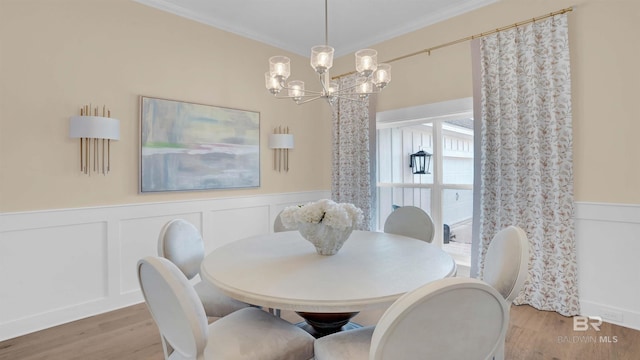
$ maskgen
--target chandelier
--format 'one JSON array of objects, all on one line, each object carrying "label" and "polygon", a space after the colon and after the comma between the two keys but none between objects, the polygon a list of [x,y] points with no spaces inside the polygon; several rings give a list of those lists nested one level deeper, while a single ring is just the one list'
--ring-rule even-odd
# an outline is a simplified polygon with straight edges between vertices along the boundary
[{"label": "chandelier", "polygon": [[320,90],[307,90],[303,81],[297,80],[287,81],[290,75],[290,59],[285,56],[274,56],[269,59],[269,71],[265,73],[265,88],[278,99],[291,99],[297,104],[303,104],[315,100],[323,98],[332,103],[337,99],[357,100],[364,100],[371,94],[378,93],[389,84],[391,77],[391,65],[377,62],[377,51],[372,49],[362,49],[355,53],[357,79],[354,85],[339,89],[338,81],[332,80],[329,74],[329,70],[333,64],[334,48],[328,45],[328,11],[327,0],[325,0],[325,44],[312,47],[311,51],[310,64],[317,74],[321,86]]}]

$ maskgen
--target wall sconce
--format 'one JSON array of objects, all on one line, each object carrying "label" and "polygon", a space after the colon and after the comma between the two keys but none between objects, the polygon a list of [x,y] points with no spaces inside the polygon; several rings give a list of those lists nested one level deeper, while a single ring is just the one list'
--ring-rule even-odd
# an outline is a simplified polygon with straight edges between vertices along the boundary
[{"label": "wall sconce", "polygon": [[80,109],[80,116],[74,116],[70,117],[69,134],[70,138],[80,138],[80,171],[90,176],[92,170],[105,175],[110,172],[110,146],[111,140],[119,140],[120,134],[119,120],[110,118],[110,111],[103,106],[102,112],[102,116],[99,116],[97,107],[92,110],[91,106],[86,105]]},{"label": "wall sconce", "polygon": [[269,148],[274,149],[274,170],[280,172],[283,170],[288,172],[289,168],[289,149],[294,149],[294,141],[293,134],[290,134],[288,127],[283,131],[280,127],[274,129],[274,133],[269,135]]},{"label": "wall sconce", "polygon": [[410,154],[410,166],[412,169],[413,174],[430,174],[429,170],[432,154],[426,152],[421,150],[413,154]]}]

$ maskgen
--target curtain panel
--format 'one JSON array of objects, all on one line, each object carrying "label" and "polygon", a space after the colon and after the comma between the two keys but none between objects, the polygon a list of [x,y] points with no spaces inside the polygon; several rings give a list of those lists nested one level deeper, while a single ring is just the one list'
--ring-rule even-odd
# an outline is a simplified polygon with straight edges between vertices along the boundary
[{"label": "curtain panel", "polygon": [[[372,170],[370,154],[370,132],[371,128],[370,99],[366,99],[362,101],[356,101],[338,98],[332,105],[333,113],[333,145],[332,168],[332,199],[337,202],[345,202],[352,203],[363,211],[364,217],[361,229],[370,230],[372,226],[373,206],[371,174]],[[354,87],[357,79],[357,74],[339,78],[339,88],[344,89]]]},{"label": "curtain panel", "polygon": [[480,244],[478,269],[481,277],[487,248],[493,236],[506,226],[517,225],[526,231],[530,244],[529,276],[523,291],[516,300],[516,304],[529,304],[538,309],[555,311],[566,316],[579,315],[579,306],[574,228],[574,201],[573,197],[571,88],[567,16],[563,14],[488,36],[480,39],[482,129],[481,136]]}]

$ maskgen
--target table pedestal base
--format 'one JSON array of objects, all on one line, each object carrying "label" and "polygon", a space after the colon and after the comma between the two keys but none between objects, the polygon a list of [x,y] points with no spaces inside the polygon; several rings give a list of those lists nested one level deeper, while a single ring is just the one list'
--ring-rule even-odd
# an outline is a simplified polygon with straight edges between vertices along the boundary
[{"label": "table pedestal base", "polygon": [[299,312],[295,312],[302,317],[306,321],[296,324],[316,338],[319,338],[337,332],[358,328],[362,326],[349,321],[359,312],[339,313],[321,313]]}]

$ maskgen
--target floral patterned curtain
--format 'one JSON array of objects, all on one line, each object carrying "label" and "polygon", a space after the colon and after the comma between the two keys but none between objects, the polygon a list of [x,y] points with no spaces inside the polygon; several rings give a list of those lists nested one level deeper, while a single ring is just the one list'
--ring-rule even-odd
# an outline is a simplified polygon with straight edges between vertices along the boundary
[{"label": "floral patterned curtain", "polygon": [[[352,203],[363,211],[364,219],[360,228],[370,230],[372,226],[372,188],[371,175],[372,167],[370,163],[370,126],[371,118],[369,109],[371,100],[355,101],[344,99],[337,99],[333,104],[333,155],[332,178],[332,199],[337,202],[343,202]],[[342,90],[351,87],[355,84],[357,76],[356,74],[339,78],[339,85]]]},{"label": "floral patterned curtain", "polygon": [[574,228],[574,210],[572,160],[572,123],[570,66],[567,21],[567,15],[558,15],[550,18],[484,37],[480,42],[482,131],[481,136],[480,252],[478,268],[481,276],[487,247],[495,233],[509,225],[517,225],[525,230],[530,242],[529,276],[524,290],[516,300],[516,304],[527,303],[538,309],[555,311],[566,316],[579,314],[579,306]]}]

